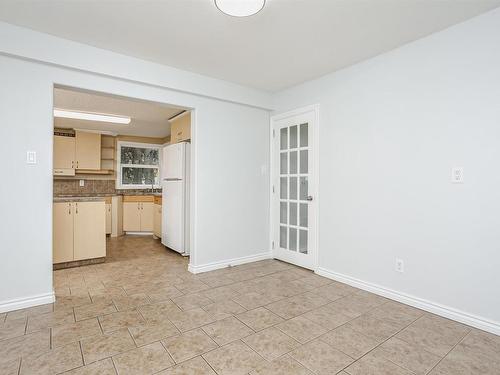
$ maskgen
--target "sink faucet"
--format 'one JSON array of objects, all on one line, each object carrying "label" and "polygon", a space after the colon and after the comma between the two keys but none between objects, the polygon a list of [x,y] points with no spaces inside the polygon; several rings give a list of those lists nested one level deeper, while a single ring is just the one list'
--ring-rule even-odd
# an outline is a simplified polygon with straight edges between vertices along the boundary
[{"label": "sink faucet", "polygon": [[151,184],[151,193],[154,194],[154,179]]}]

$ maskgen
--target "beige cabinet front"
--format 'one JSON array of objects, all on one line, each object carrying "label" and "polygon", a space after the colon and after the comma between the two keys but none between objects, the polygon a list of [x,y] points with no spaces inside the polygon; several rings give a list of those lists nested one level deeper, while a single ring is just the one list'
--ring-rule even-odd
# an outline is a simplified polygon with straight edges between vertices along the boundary
[{"label": "beige cabinet front", "polygon": [[153,211],[154,206],[153,202],[141,202],[141,231],[146,232],[152,232],[153,230],[154,225],[153,224],[154,220],[153,216],[154,210]]},{"label": "beige cabinet front", "polygon": [[54,203],[53,208],[53,263],[60,263],[73,261],[74,257],[73,250],[73,207],[71,202]]},{"label": "beige cabinet front", "polygon": [[54,175],[66,176],[70,176],[75,175],[75,137],[63,136],[56,135],[53,139],[53,171]]},{"label": "beige cabinet front", "polygon": [[161,227],[162,223],[162,208],[161,204],[154,204],[154,216],[153,214],[154,220],[154,228],[153,232],[156,237],[160,237],[162,236],[161,231],[162,231]]},{"label": "beige cabinet front", "polygon": [[105,233],[106,223],[105,202],[75,202],[74,227],[74,259],[79,260],[103,257],[106,256],[106,237]]},{"label": "beige cabinet front", "polygon": [[101,202],[62,202],[53,204],[53,263],[60,263],[95,258],[106,257],[106,240],[105,229],[106,222],[105,204],[102,200]]},{"label": "beige cabinet front", "polygon": [[187,113],[171,121],[171,143],[176,143],[185,141],[191,139],[191,114]]},{"label": "beige cabinet front", "polygon": [[141,223],[140,206],[140,202],[123,202],[123,230],[127,232],[127,231],[132,232],[141,231]]},{"label": "beige cabinet front", "polygon": [[[153,232],[154,226],[154,205],[152,197],[142,197],[138,199],[136,198],[125,197],[125,200],[129,199],[132,201],[125,201],[123,204],[123,230],[126,232]],[[136,201],[140,199],[145,201]]]},{"label": "beige cabinet front", "polygon": [[76,161],[76,169],[91,170],[101,170],[101,134],[97,133],[84,132],[80,131],[75,131],[75,141],[76,145],[75,149]]},{"label": "beige cabinet front", "polygon": [[106,213],[106,234],[111,234],[112,230],[112,206],[110,203],[106,203],[105,207]]}]

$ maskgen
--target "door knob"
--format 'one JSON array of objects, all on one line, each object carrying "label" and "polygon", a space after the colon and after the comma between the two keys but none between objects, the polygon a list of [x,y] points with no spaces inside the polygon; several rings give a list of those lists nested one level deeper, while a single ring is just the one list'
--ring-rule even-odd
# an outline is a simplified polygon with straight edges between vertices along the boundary
[{"label": "door knob", "polygon": [[307,196],[306,200],[309,201],[313,201],[313,197],[311,196]]}]

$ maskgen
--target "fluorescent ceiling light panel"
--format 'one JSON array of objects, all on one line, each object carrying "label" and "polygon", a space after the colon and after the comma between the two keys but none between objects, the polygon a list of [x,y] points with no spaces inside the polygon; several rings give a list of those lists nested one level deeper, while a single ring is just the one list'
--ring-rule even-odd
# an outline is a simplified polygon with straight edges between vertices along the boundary
[{"label": "fluorescent ceiling light panel", "polygon": [[53,112],[54,117],[66,118],[83,120],[105,122],[123,124],[128,124],[132,121],[130,117],[113,115],[107,114],[103,114],[84,112],[75,111],[59,109],[54,109]]}]

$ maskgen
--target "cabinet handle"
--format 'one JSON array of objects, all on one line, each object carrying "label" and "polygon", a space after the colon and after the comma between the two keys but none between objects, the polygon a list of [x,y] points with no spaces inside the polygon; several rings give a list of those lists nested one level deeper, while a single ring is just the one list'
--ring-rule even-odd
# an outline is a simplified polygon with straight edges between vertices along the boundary
[{"label": "cabinet handle", "polygon": [[79,165],[79,163],[77,160],[76,162],[76,167],[78,170]]},{"label": "cabinet handle", "polygon": [[78,214],[78,203],[75,203],[76,209],[76,214]]},{"label": "cabinet handle", "polygon": [[68,214],[71,215],[71,203],[68,203]]},{"label": "cabinet handle", "polygon": [[71,167],[73,170],[74,166],[74,161],[72,161],[71,163]]}]

